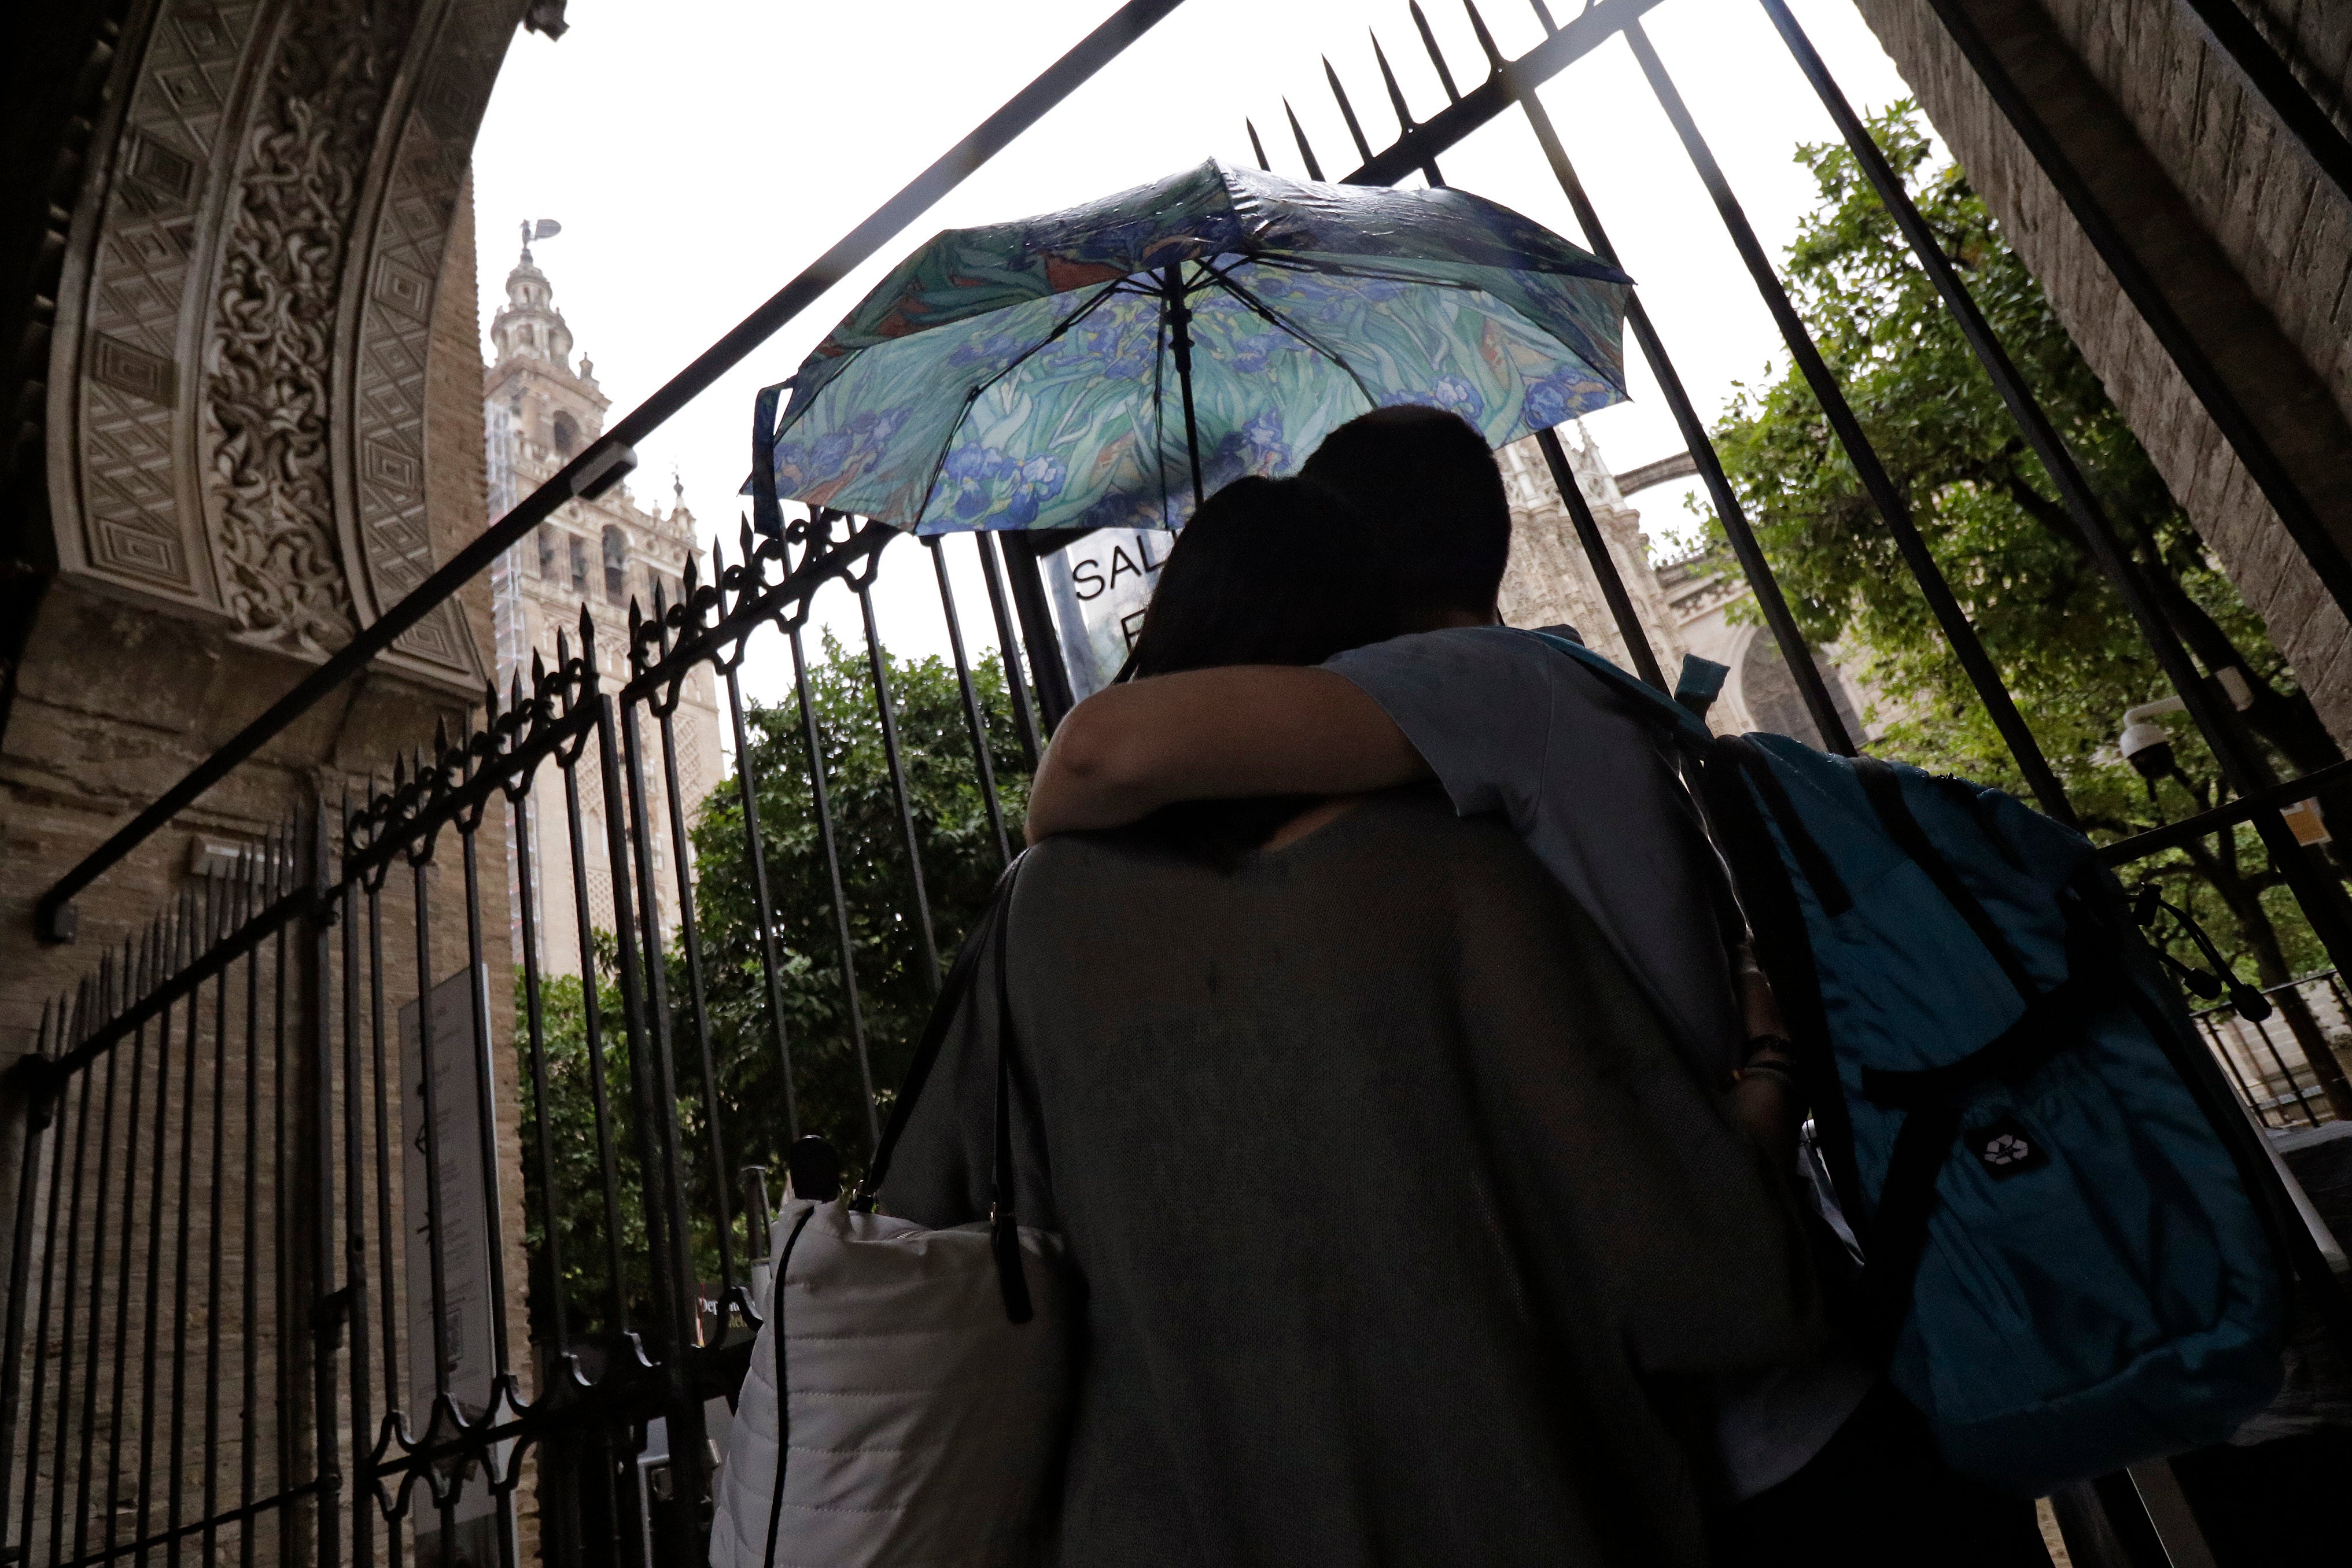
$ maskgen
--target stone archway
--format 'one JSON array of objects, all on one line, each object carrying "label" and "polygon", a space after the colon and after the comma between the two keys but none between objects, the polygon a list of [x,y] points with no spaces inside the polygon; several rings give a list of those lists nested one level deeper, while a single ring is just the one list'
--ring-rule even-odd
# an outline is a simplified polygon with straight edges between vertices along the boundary
[{"label": "stone archway", "polygon": [[[1763,732],[1786,735],[1817,747],[1822,744],[1786,657],[1776,640],[1764,628],[1749,626],[1735,656],[1733,695],[1752,729]],[[1861,741],[1866,732],[1845,677],[1831,659],[1816,650],[1812,656],[1837,713],[1852,737]]]},{"label": "stone archway", "polygon": [[423,578],[487,522],[467,166],[477,127],[527,0],[135,0],[93,18],[87,99],[68,123],[79,145],[48,195],[47,350],[26,404],[38,434],[39,507],[23,507],[13,548],[20,643],[1,720],[0,1064],[29,1046],[41,995],[82,967],[89,947],[127,929],[190,874],[190,832],[239,838],[377,769],[481,690],[491,663],[486,586],[428,615],[361,682],[275,743],[81,900],[82,951],[41,948],[32,940],[30,905],[51,880]]}]

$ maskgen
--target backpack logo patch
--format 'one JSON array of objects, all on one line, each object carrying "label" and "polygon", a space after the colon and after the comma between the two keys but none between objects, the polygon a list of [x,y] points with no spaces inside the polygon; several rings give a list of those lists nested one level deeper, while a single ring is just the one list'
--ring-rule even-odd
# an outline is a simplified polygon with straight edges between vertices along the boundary
[{"label": "backpack logo patch", "polygon": [[1969,1145],[1981,1164],[1994,1177],[2004,1178],[2047,1163],[2048,1156],[2037,1136],[2031,1134],[2012,1117],[2005,1116],[1968,1134]]}]

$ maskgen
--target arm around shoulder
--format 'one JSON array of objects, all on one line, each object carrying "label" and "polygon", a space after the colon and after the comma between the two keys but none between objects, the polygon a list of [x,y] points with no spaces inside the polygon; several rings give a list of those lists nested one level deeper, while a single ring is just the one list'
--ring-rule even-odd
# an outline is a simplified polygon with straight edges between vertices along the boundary
[{"label": "arm around shoulder", "polygon": [[1030,802],[1026,836],[1032,843],[1053,833],[1123,826],[1176,801],[1286,794],[1331,795],[1388,788],[1429,776],[1421,756],[1374,701],[1349,679],[1321,668],[1232,665],[1147,678],[1108,687],[1075,707],[1057,730],[1038,771]]}]

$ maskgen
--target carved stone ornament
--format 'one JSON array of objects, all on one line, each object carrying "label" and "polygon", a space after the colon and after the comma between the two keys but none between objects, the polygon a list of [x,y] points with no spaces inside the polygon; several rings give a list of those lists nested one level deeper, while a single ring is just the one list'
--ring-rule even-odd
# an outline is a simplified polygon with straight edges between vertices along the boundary
[{"label": "carved stone ornament", "polygon": [[[50,487],[61,570],[109,591],[224,616],[236,638],[314,660],[333,653],[436,564],[425,505],[425,365],[441,264],[472,138],[523,0],[154,0],[133,8],[94,149],[104,150],[74,215],[50,361]],[[386,660],[442,682],[477,683],[481,657],[455,603],[414,628]]]},{"label": "carved stone ornament", "polygon": [[[338,514],[346,523],[345,548],[354,590],[370,617],[420,585],[436,565],[425,492],[427,368],[436,290],[450,241],[450,218],[467,173],[474,134],[516,23],[514,0],[459,0],[436,8],[417,30],[429,36],[397,136],[379,148],[361,195],[360,232],[370,246],[368,267],[345,270],[343,287],[350,350],[338,361],[336,423],[344,448],[337,454]],[[403,636],[396,647],[415,659],[464,674],[476,670],[474,645],[456,603],[446,603]]]},{"label": "carved stone ornament", "polygon": [[362,169],[382,110],[383,62],[374,32],[345,5],[306,4],[295,7],[259,113],[247,131],[205,351],[200,410],[207,457],[208,493],[225,607],[248,637],[322,657],[349,640],[354,626],[350,591],[337,548],[328,442],[335,305]]}]

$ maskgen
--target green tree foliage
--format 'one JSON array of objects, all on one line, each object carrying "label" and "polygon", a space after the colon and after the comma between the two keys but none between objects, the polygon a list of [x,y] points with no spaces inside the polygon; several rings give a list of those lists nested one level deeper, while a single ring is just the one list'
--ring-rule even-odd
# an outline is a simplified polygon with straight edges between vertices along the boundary
[{"label": "green tree foliage", "polygon": [[[1794,301],[2083,821],[2102,839],[2126,835],[2212,805],[2221,795],[2214,760],[2185,719],[2169,720],[2181,770],[2151,791],[2115,747],[2124,710],[2171,692],[2130,613],[2089,556],[2042,469],[1846,147],[1801,146],[1796,156],[1819,180],[1820,199],[1789,252],[1784,274]],[[1886,734],[1874,750],[2025,793],[2022,780],[1808,387],[1792,366],[1760,386],[1740,388],[1715,435],[1718,450],[1809,640],[1839,643],[1876,691]],[[2100,503],[2159,594],[2163,616],[2210,673],[2235,667],[2256,694],[2246,722],[2282,776],[2336,760],[2336,749],[2254,613],[2242,601],[1958,168],[1937,167],[1913,105],[1899,102],[1873,121],[1872,130],[1979,304],[2076,457]],[[2247,978],[2269,986],[2326,962],[2252,829],[2134,868],[2211,925]],[[2293,1006],[2289,1021],[2315,1044],[2317,1029]],[[2352,800],[2336,819],[2352,825]]]},{"label": "green tree foliage", "polygon": [[[738,1280],[747,1258],[740,1169],[763,1165],[780,1184],[795,1109],[800,1131],[830,1139],[855,1176],[871,1148],[859,1031],[883,1119],[930,1009],[936,979],[924,972],[915,886],[867,659],[826,634],[807,672],[855,962],[855,1013],[844,984],[837,925],[798,698],[747,707],[748,775],[753,779],[777,951],[783,1040],[778,1038],[739,785],[730,778],[706,800],[692,831],[697,931],[723,1170],[713,1160],[692,970],[674,932],[664,968],[678,1094],[677,1119],[698,1278],[719,1280],[718,1185],[727,1187]],[[884,660],[914,837],[942,970],[987,899],[1003,862],[954,667],[942,659]],[[574,1331],[611,1323],[610,1250],[583,987],[562,977],[541,987],[559,1245]],[[621,1197],[622,1270],[635,1322],[649,1309],[635,1128],[609,940],[599,988],[609,1135]],[[972,669],[1006,833],[1018,844],[1030,768],[1013,722],[1002,664],[992,655]],[[526,1164],[536,1332],[552,1329],[528,1061],[524,1063]],[[788,1103],[782,1059],[789,1048],[793,1096]]]}]

